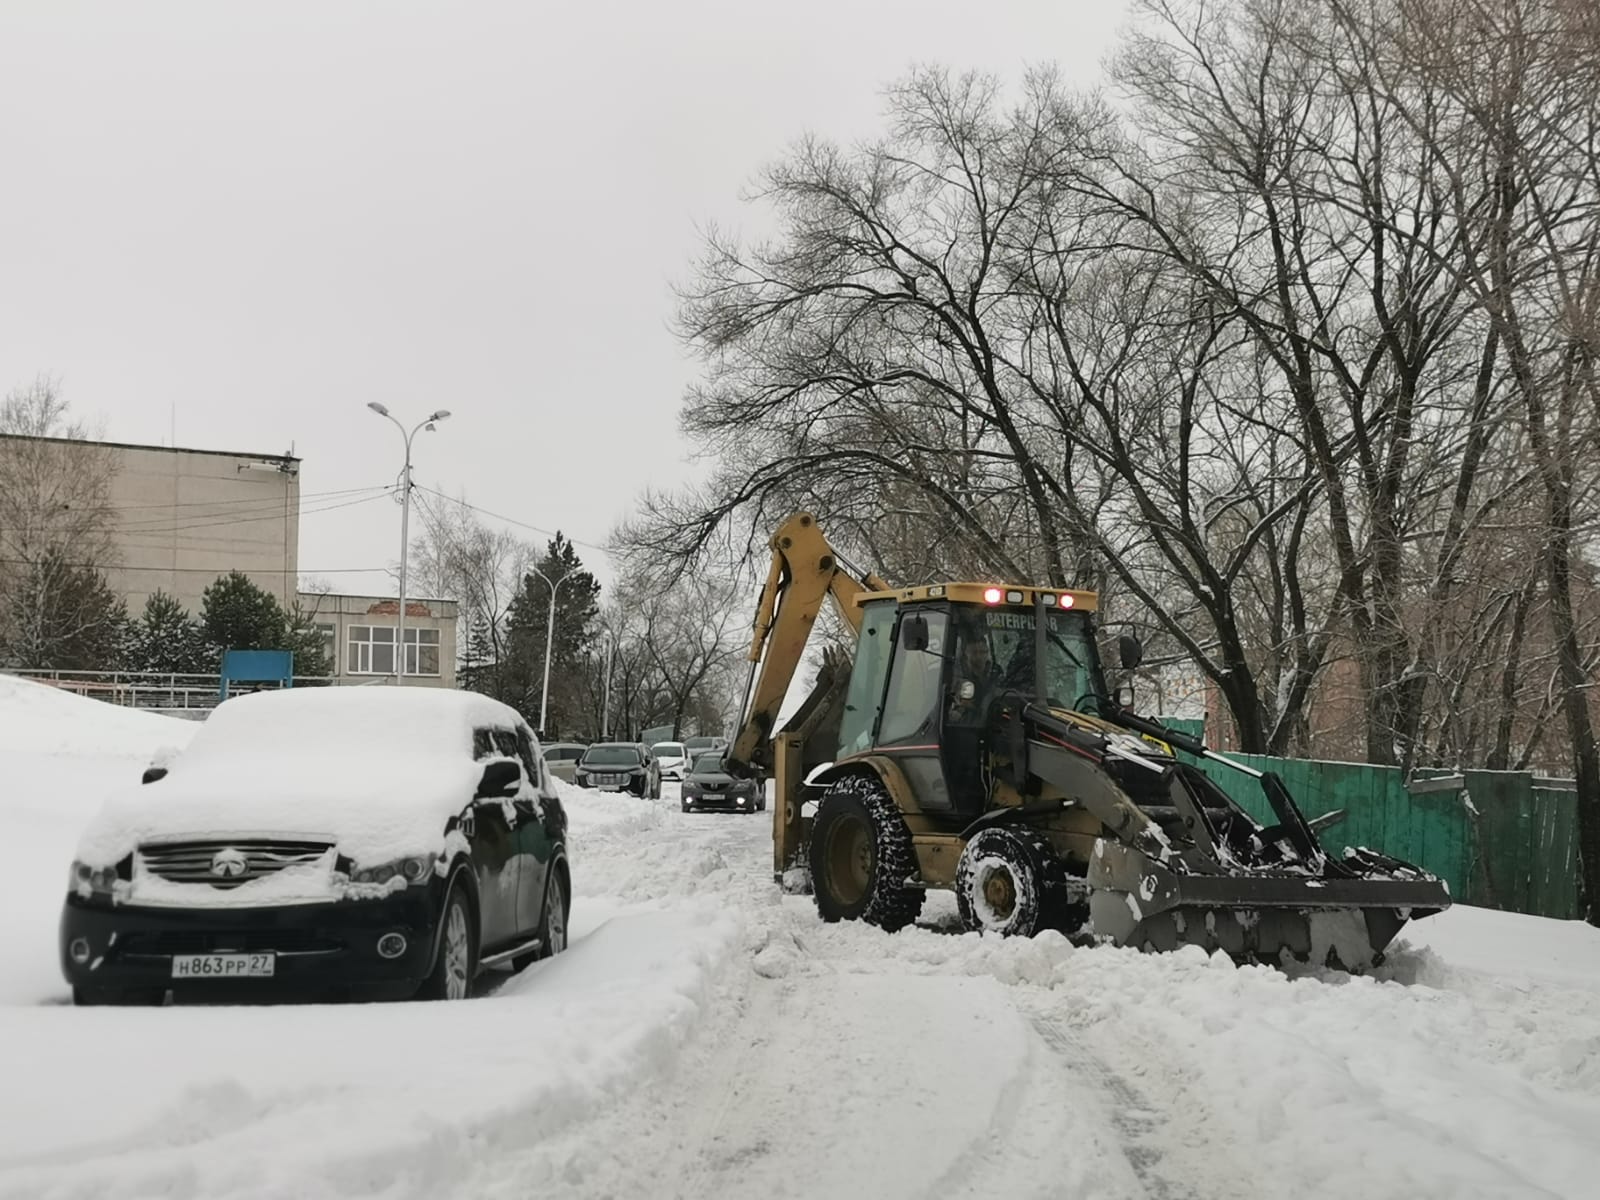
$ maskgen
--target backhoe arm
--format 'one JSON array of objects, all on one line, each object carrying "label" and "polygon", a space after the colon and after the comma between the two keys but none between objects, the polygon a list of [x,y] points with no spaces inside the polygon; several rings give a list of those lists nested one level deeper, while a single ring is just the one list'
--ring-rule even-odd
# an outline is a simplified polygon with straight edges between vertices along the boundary
[{"label": "backhoe arm", "polygon": [[854,601],[861,592],[889,589],[886,583],[872,574],[858,581],[843,569],[811,513],[797,513],[784,522],[771,539],[772,560],[755,615],[749,657],[752,672],[745,699],[743,722],[727,755],[729,768],[736,772],[749,767],[772,770],[772,738],[775,722],[825,599],[829,595],[852,630],[858,633],[864,615]]}]

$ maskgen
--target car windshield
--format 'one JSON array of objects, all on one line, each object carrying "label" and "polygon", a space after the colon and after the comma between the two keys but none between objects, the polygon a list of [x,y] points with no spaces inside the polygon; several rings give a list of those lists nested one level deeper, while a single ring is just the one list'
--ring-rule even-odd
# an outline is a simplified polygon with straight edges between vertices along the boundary
[{"label": "car windshield", "polygon": [[584,755],[582,761],[586,765],[609,766],[637,766],[641,760],[639,751],[635,748],[624,746],[591,747]]},{"label": "car windshield", "polygon": [[[1034,685],[1035,617],[1031,611],[1001,610],[985,610],[981,627],[967,620],[958,624],[958,647],[978,635],[987,643],[987,657],[999,688],[1032,692]],[[1045,683],[1050,703],[1063,707],[1076,707],[1079,700],[1098,689],[1092,668],[1096,655],[1090,641],[1086,618],[1082,613],[1049,611],[1046,638]]]},{"label": "car windshield", "polygon": [[719,752],[699,754],[693,761],[693,773],[719,773],[723,771],[723,755]]},{"label": "car windshield", "polygon": [[652,746],[652,752],[658,757],[683,757],[685,753],[685,747],[683,743],[663,742]]}]

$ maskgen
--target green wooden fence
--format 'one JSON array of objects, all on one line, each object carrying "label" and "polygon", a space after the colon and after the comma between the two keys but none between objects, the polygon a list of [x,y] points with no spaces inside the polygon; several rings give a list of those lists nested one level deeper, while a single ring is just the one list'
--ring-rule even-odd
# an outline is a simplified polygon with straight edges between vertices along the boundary
[{"label": "green wooden fence", "polygon": [[[1409,785],[1396,767],[1229,754],[1245,765],[1278,773],[1309,819],[1342,808],[1346,818],[1320,834],[1327,850],[1340,855],[1346,847],[1367,847],[1422,866],[1447,881],[1458,902],[1568,920],[1580,916],[1576,794],[1570,782],[1536,778],[1529,772],[1416,772]],[[1269,824],[1275,820],[1256,780],[1218,763],[1204,759],[1196,764],[1254,817]]]}]

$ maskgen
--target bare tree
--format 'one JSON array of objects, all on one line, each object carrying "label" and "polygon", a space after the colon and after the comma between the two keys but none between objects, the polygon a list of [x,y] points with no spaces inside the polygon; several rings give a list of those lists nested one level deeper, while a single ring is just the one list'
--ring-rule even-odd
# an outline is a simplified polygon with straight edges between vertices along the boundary
[{"label": "bare tree", "polygon": [[91,430],[70,418],[70,406],[52,382],[42,379],[10,393],[0,405],[0,612],[5,613],[5,631],[0,636],[0,654],[23,666],[113,667],[118,627],[125,614],[105,585],[103,569],[115,565],[110,488],[117,464],[113,452],[91,441]]}]

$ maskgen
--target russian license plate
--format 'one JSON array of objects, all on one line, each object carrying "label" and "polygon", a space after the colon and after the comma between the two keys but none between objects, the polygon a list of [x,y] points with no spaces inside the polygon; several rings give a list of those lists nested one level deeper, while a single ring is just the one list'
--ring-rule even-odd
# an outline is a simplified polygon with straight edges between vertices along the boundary
[{"label": "russian license plate", "polygon": [[210,954],[176,955],[172,958],[172,978],[246,978],[271,977],[275,975],[275,953],[216,953]]}]

